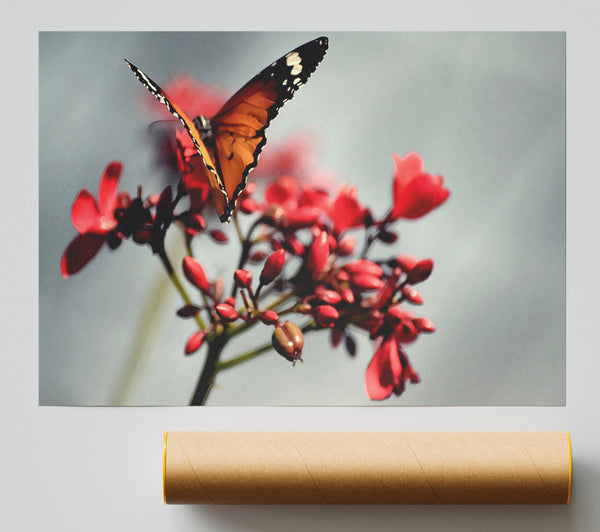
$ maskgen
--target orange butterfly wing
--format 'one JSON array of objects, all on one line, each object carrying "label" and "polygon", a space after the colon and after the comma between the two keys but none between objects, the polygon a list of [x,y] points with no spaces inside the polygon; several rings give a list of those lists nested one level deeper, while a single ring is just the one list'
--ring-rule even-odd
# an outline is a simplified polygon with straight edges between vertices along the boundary
[{"label": "orange butterfly wing", "polygon": [[266,142],[265,130],[287,100],[292,98],[296,90],[306,82],[323,58],[328,48],[328,38],[320,37],[293,50],[267,67],[252,79],[227,101],[211,121],[214,138],[215,157],[229,201],[221,221],[227,221],[235,209],[237,198],[246,185],[248,173],[256,166],[259,155]]},{"label": "orange butterfly wing", "polygon": [[205,176],[210,186],[213,201],[220,216],[225,212],[228,204],[228,197],[219,175],[204,143],[199,132],[193,122],[181,108],[171,100],[165,92],[150,78],[137,67],[125,59],[125,61],[135,75],[142,83],[156,98],[159,102],[163,103],[174,116],[179,119],[190,136],[198,152],[202,159]]}]

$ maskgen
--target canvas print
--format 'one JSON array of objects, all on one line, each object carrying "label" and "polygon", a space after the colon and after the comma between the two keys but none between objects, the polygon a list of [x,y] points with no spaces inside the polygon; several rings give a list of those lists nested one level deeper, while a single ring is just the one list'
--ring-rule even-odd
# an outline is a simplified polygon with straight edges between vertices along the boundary
[{"label": "canvas print", "polygon": [[562,405],[565,401],[565,33],[553,32],[43,32],[39,34],[39,401],[41,405]]}]

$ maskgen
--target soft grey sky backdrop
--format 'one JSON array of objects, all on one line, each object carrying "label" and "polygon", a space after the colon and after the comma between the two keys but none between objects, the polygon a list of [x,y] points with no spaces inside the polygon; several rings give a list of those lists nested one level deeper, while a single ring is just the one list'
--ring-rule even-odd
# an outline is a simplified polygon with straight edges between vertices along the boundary
[{"label": "soft grey sky backdrop", "polygon": [[[396,251],[435,259],[434,275],[420,287],[426,302],[416,312],[430,318],[439,329],[405,349],[423,382],[409,386],[404,395],[378,405],[563,405],[565,394],[565,38],[563,33],[323,33],[330,37],[330,50],[313,77],[284,108],[269,130],[269,142],[281,140],[301,129],[313,132],[319,143],[317,164],[358,187],[360,200],[381,215],[387,208],[391,193],[392,153],[420,152],[428,172],[442,174],[452,196],[444,206],[420,220],[398,224],[401,235]],[[134,192],[140,182],[147,194],[161,189],[144,130],[151,119],[138,105],[144,90],[121,60],[126,57],[163,85],[175,74],[184,73],[234,91],[271,61],[320,33],[94,33],[40,33],[40,404],[108,404],[113,402],[135,338],[144,338],[148,345],[121,400],[128,404],[187,404],[202,363],[202,354],[184,359],[183,346],[194,326],[173,316],[180,303],[156,259],[145,249],[127,242],[114,254],[105,249],[78,275],[63,281],[58,266],[63,249],[75,235],[69,216],[74,197],[83,186],[96,194],[99,178],[108,161],[119,158],[125,165],[120,188]],[[364,392],[364,372],[373,352],[370,342],[361,336],[357,357],[350,359],[343,349],[331,350],[326,332],[306,337],[305,363],[293,367],[272,353],[220,376],[208,404],[337,405],[371,404]],[[232,257],[221,247],[207,268],[211,275],[231,270]],[[142,315],[146,306],[159,302],[163,310],[155,323]]]}]

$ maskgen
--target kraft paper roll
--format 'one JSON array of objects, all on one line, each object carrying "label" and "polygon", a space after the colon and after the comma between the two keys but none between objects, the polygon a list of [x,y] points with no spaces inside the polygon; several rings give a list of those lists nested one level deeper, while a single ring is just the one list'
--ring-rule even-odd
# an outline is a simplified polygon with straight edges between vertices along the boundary
[{"label": "kraft paper roll", "polygon": [[570,500],[572,471],[571,446],[569,432],[167,432],[164,437],[163,474],[165,503],[194,504],[568,504]]}]

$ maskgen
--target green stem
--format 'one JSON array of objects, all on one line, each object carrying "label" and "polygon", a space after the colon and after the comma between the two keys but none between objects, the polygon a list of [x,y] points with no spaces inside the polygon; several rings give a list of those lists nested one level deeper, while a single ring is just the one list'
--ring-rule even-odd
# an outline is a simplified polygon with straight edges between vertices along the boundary
[{"label": "green stem", "polygon": [[272,349],[272,344],[268,343],[254,349],[244,354],[225,361],[219,362],[216,365],[217,372],[234,367],[242,363],[250,360],[258,356],[263,353],[268,351]]}]

